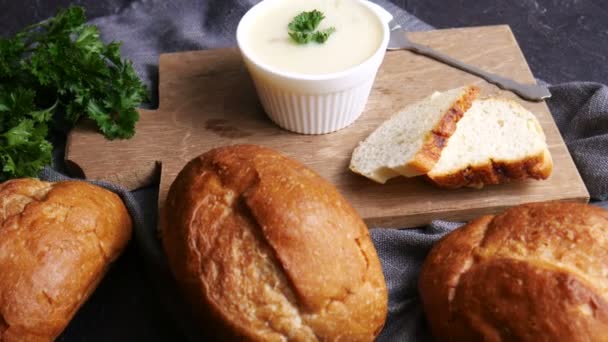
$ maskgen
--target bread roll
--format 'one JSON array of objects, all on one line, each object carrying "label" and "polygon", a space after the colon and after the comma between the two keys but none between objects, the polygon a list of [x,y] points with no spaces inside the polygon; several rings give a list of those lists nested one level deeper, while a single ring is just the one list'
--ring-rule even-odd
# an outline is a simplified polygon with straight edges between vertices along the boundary
[{"label": "bread roll", "polygon": [[222,340],[293,341],[371,341],[377,336],[383,326],[387,310],[387,291],[378,257],[365,224],[349,204],[334,187],[306,167],[269,149],[247,145],[214,149],[188,163],[171,186],[163,213],[162,240],[173,272],[206,330]]},{"label": "bread roll", "polygon": [[419,287],[425,312],[434,335],[442,341],[608,341],[608,212],[597,207],[571,203],[538,203],[515,207],[498,216],[484,216],[451,233],[435,246],[425,261],[419,280]]},{"label": "bread roll", "polygon": [[47,183],[33,179],[19,179],[0,184],[0,342],[52,341],[62,332],[76,312],[94,290],[108,268],[111,261],[115,260],[131,236],[131,221],[125,206],[115,194],[101,188],[82,182]]}]

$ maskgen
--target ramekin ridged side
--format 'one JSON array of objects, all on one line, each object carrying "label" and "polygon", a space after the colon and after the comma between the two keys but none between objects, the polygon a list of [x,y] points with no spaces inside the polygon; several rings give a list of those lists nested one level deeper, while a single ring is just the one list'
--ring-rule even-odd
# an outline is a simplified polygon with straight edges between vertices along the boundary
[{"label": "ramekin ridged side", "polygon": [[253,80],[264,110],[272,121],[284,129],[301,134],[324,134],[334,132],[346,127],[353,123],[363,112],[374,81],[375,75],[352,88],[330,93],[312,94],[299,93],[287,90],[264,80]]}]

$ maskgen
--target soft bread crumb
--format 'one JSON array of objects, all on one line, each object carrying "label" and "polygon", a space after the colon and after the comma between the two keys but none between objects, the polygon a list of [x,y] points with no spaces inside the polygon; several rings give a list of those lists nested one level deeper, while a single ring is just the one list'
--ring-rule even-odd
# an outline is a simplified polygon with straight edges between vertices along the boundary
[{"label": "soft bread crumb", "polygon": [[404,108],[379,127],[354,150],[350,165],[351,170],[380,183],[384,183],[389,179],[400,175],[411,177],[424,174],[430,170],[439,157],[442,146],[426,146],[435,145],[434,136],[447,141],[455,128],[455,124],[469,107],[472,100],[478,93],[478,88],[468,86],[454,89],[440,93],[436,92],[424,99],[414,104]]},{"label": "soft bread crumb", "polygon": [[467,186],[481,187],[485,184],[493,184],[505,182],[514,179],[535,178],[544,179],[548,177],[552,168],[552,163],[543,131],[535,116],[518,103],[513,101],[493,98],[484,100],[476,100],[457,125],[457,129],[442,152],[441,157],[432,170],[428,173],[428,177],[440,186],[454,187]]}]

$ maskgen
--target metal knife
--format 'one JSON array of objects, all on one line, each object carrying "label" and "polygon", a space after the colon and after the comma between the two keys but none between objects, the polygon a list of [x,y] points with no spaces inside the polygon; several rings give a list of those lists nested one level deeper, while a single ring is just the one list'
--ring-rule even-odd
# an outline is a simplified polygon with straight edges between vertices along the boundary
[{"label": "metal knife", "polygon": [[429,47],[410,41],[407,37],[407,32],[402,29],[400,25],[396,25],[391,28],[391,34],[387,50],[409,50],[419,54],[427,56],[444,63],[475,75],[480,77],[491,83],[496,85],[502,89],[511,91],[524,99],[532,101],[541,101],[552,96],[549,90],[545,85],[536,85],[523,84],[499,75],[485,71],[477,67],[467,64],[448,56],[434,50]]}]

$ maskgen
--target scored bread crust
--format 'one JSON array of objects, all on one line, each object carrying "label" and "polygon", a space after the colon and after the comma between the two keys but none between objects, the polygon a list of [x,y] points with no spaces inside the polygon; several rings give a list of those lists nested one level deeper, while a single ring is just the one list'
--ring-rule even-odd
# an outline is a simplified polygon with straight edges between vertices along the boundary
[{"label": "scored bread crust", "polygon": [[475,86],[467,86],[460,98],[452,104],[450,108],[445,112],[441,119],[430,132],[428,132],[421,148],[403,169],[393,169],[404,176],[410,176],[411,172],[405,171],[407,168],[417,170],[414,172],[422,174],[429,172],[435,165],[439,159],[442,151],[447,144],[449,139],[456,130],[458,121],[464,116],[466,111],[470,108],[473,102],[479,96],[479,88]]},{"label": "scored bread crust", "polygon": [[428,179],[440,187],[454,189],[463,187],[482,188],[487,185],[507,183],[515,181],[522,181],[529,178],[540,180],[546,179],[551,175],[553,168],[553,162],[549,150],[545,149],[538,154],[517,160],[502,161],[498,160],[491,160],[487,163],[476,165],[471,165],[454,173],[427,175]]},{"label": "scored bread crust", "polygon": [[171,186],[161,218],[162,240],[172,271],[207,334],[219,340],[286,341],[373,341],[383,326],[387,311],[387,291],[378,257],[366,226],[354,209],[333,186],[305,166],[274,151],[253,145],[238,145],[214,149],[190,161],[179,174]]},{"label": "scored bread crust", "polygon": [[16,179],[0,184],[0,342],[52,341],[62,332],[79,308],[89,297],[103,277],[112,262],[119,256],[131,237],[132,223],[126,208],[117,195],[105,189],[83,182],[74,181],[54,183],[45,182],[34,179]]},{"label": "scored bread crust", "polygon": [[483,216],[449,234],[433,247],[422,267],[418,284],[425,313],[434,336],[442,341],[608,341],[608,283],[605,276],[605,266],[608,261],[608,212],[598,207],[574,203],[547,202],[530,204],[514,207],[497,216]]}]

